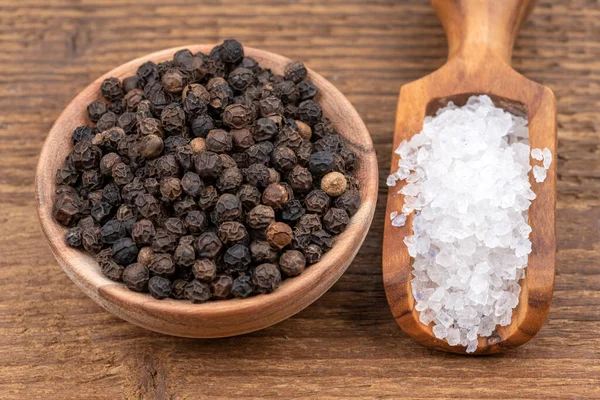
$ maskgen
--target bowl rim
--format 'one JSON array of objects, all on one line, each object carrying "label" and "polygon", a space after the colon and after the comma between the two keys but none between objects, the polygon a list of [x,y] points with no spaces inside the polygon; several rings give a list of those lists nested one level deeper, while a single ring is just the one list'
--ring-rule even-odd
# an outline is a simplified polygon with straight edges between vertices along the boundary
[{"label": "bowl rim", "polygon": [[[349,140],[339,128],[340,134],[358,154],[359,167],[354,175],[361,174],[361,205],[344,232],[337,236],[332,249],[323,255],[321,261],[310,266],[299,276],[285,280],[277,290],[267,295],[262,294],[243,299],[233,299],[194,304],[186,300],[165,299],[157,301],[147,293],[132,292],[121,282],[114,282],[103,276],[95,260],[84,251],[68,247],[64,240],[65,228],[56,223],[52,216],[56,169],[48,166],[62,164],[63,159],[58,160],[57,146],[68,139],[68,150],[72,146],[70,140],[72,130],[64,126],[83,112],[90,101],[100,97],[99,87],[103,80],[112,76],[123,77],[134,74],[138,66],[147,61],[159,62],[171,58],[176,51],[183,49],[208,53],[216,44],[176,46],[175,47],[150,53],[121,65],[102,75],[87,86],[66,106],[53,125],[46,138],[40,154],[35,177],[35,191],[38,216],[42,230],[50,245],[53,254],[67,275],[92,299],[114,314],[135,324],[151,330],[179,336],[198,337],[213,337],[230,336],[262,329],[279,322],[297,313],[321,297],[342,275],[355,257],[368,232],[374,215],[378,191],[378,166],[370,135],[360,116],[344,95],[322,76],[307,67],[310,79],[319,87],[322,98],[319,102],[328,116],[335,114],[358,135]],[[219,335],[217,326],[214,334],[202,334],[190,333],[196,330],[204,330],[201,325],[210,323],[211,317],[235,318],[244,313],[255,314],[257,319],[270,317],[269,322],[244,329],[229,329],[235,331]],[[274,53],[244,46],[245,54],[256,59],[262,65],[273,68],[277,65],[282,68],[290,59]],[[162,320],[167,324],[181,325],[190,328],[178,333],[167,326],[158,328],[144,321],[149,318]],[[299,301],[305,289],[312,297],[307,301]],[[194,327],[178,318],[193,318]],[[325,106],[324,95],[336,101]],[[282,310],[282,305],[286,305],[290,311]],[[140,314],[138,318],[131,313]]]}]

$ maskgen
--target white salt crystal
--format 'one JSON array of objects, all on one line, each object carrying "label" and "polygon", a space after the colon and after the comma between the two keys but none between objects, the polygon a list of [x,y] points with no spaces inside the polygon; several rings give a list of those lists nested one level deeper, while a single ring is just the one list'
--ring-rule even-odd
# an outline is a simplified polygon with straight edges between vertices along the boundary
[{"label": "white salt crystal", "polygon": [[390,187],[392,187],[396,185],[396,176],[392,174],[393,175],[389,175],[386,180],[386,185]]},{"label": "white salt crystal", "polygon": [[538,166],[534,166],[533,169],[533,174],[536,182],[541,183],[539,182],[544,182],[545,179],[547,174],[547,170],[545,168]]},{"label": "white salt crystal", "polygon": [[405,225],[406,219],[407,216],[404,214],[397,214],[392,220],[391,224],[395,227],[400,227]]},{"label": "white salt crystal", "polygon": [[396,211],[394,211],[390,213],[390,220],[394,220],[398,214],[398,212]]},{"label": "white salt crystal", "polygon": [[523,278],[528,256],[532,250],[529,238],[528,211],[530,204],[536,197],[529,182],[530,158],[543,162],[544,168],[535,165],[532,172],[536,181],[544,175],[553,158],[548,149],[529,149],[527,120],[495,107],[489,96],[471,96],[463,108],[451,103],[436,112],[436,116],[425,118],[422,132],[403,142],[395,152],[400,155],[399,169],[388,178],[388,185],[403,181],[404,202],[401,214],[393,213],[389,216],[394,226],[404,226],[408,213],[415,212],[411,234],[403,239],[410,256],[414,258],[412,288],[420,321],[425,324],[434,323],[433,332],[437,338],[444,339],[451,345],[467,346],[468,353],[476,350],[478,336],[489,337],[498,326],[510,323],[513,308],[517,306],[520,289],[519,280]]},{"label": "white salt crystal", "polygon": [[469,343],[466,351],[469,353],[475,352],[478,346],[478,341],[476,340],[472,340],[474,341],[469,341]]},{"label": "white salt crystal", "polygon": [[550,166],[552,162],[552,154],[550,150],[546,147],[543,150],[543,165],[546,170],[549,169]]},{"label": "white salt crystal", "polygon": [[543,157],[543,153],[541,149],[537,148],[531,150],[531,157],[536,160],[541,161],[542,161]]}]

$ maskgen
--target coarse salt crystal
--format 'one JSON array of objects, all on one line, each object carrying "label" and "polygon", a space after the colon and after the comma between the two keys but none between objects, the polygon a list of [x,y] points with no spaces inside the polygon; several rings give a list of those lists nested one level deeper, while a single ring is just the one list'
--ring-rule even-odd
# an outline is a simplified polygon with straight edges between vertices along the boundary
[{"label": "coarse salt crystal", "polygon": [[536,160],[541,161],[542,161],[543,157],[543,153],[541,149],[537,148],[531,150],[531,157]]},{"label": "coarse salt crystal", "polygon": [[397,214],[392,220],[391,224],[395,227],[401,227],[405,225],[406,219],[407,216],[404,214]]},{"label": "coarse salt crystal", "polygon": [[543,165],[546,170],[549,169],[550,166],[552,162],[552,154],[550,150],[546,147],[543,150]]},{"label": "coarse salt crystal", "polygon": [[398,212],[396,211],[394,211],[390,213],[390,220],[391,220],[395,219],[398,214]]},{"label": "coarse salt crystal", "polygon": [[533,169],[533,175],[535,179],[535,181],[539,183],[544,182],[545,179],[547,174],[547,170],[543,167],[538,166],[534,166]]}]

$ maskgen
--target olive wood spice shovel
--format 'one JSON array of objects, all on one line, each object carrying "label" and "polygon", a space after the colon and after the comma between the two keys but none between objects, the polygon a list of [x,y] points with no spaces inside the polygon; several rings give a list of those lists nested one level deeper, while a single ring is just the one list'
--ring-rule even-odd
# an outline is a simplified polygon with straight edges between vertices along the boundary
[{"label": "olive wood spice shovel", "polygon": [[[551,301],[554,284],[556,242],[555,233],[556,183],[556,109],[554,96],[550,89],[527,79],[510,67],[513,44],[521,25],[536,4],[536,0],[432,0],[433,5],[445,29],[449,47],[449,56],[444,66],[424,78],[405,85],[401,88],[397,111],[393,149],[397,148],[403,140],[408,140],[422,129],[424,117],[433,114],[450,101],[460,106],[464,105],[469,96],[476,94],[488,94],[497,106],[516,114],[528,115],[530,148],[547,148],[552,152],[553,160],[544,183],[536,183],[530,172],[530,183],[537,196],[529,209],[529,223],[532,229],[531,235],[532,251],[529,255],[525,278],[520,282],[522,289],[518,306],[514,309],[510,325],[497,328],[489,338],[479,338],[477,350],[473,354],[490,354],[516,347],[528,341],[538,332],[545,320]],[[432,331],[433,323],[427,326],[420,322],[411,288],[412,271],[411,260],[403,240],[405,236],[412,234],[412,213],[403,227],[392,227],[389,216],[392,211],[402,211],[403,196],[397,192],[402,188],[401,183],[389,189],[388,195],[383,246],[383,277],[388,303],[397,322],[406,333],[425,346],[450,352],[466,354],[466,347],[449,345],[445,340],[436,339]],[[391,161],[393,173],[397,168],[399,156],[393,152]]]}]

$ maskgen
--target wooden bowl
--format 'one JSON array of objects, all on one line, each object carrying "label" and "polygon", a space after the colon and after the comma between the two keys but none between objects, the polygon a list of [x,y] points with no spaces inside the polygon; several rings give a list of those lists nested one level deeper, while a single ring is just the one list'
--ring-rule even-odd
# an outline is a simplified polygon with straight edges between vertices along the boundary
[{"label": "wooden bowl", "polygon": [[[99,78],[87,87],[66,107],[53,126],[43,146],[36,173],[36,193],[38,214],[42,229],[50,244],[52,252],[68,276],[93,300],[116,316],[147,329],[171,335],[198,338],[226,337],[255,331],[277,323],[299,312],[323,295],[341,276],[353,260],[368,232],[376,205],[378,182],[378,168],[371,138],[361,118],[348,100],[327,80],[309,69],[309,77],[320,89],[319,101],[326,116],[331,119],[348,144],[358,154],[355,175],[361,186],[361,206],[344,232],[336,238],[333,248],[325,254],[320,262],[311,266],[298,277],[287,279],[274,293],[243,299],[235,299],[196,304],[183,300],[155,300],[148,294],[137,293],[127,289],[124,284],[114,282],[103,276],[97,263],[88,253],[66,246],[64,236],[66,229],[55,222],[51,212],[56,189],[55,174],[72,148],[70,138],[75,127],[89,123],[86,108],[91,101],[100,97],[100,83],[108,77],[124,78],[135,74],[138,66],[147,61],[159,62],[171,58],[175,52],[183,48],[208,53],[214,45],[194,45],[164,50],[139,58],[122,65]],[[289,59],[273,53],[246,47],[245,54],[254,58],[263,66],[281,74]]]}]

